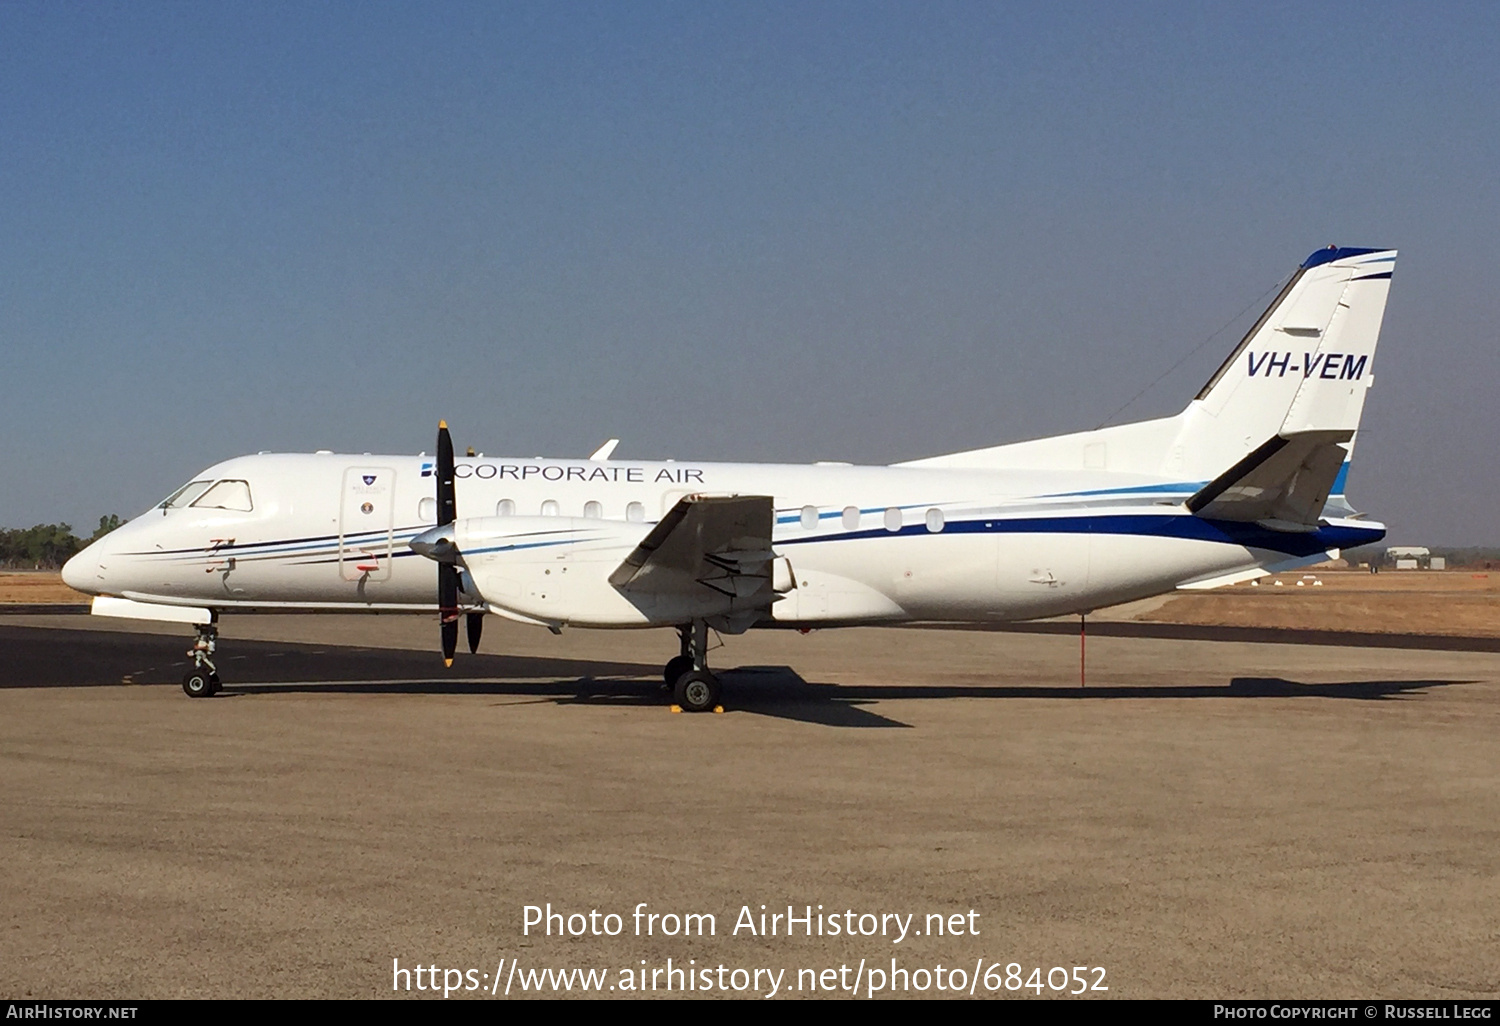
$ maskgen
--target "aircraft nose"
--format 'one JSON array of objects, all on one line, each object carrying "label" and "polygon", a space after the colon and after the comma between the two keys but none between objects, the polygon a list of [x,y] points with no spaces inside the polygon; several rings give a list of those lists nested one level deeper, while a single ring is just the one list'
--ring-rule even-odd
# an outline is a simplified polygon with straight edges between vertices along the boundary
[{"label": "aircraft nose", "polygon": [[103,565],[99,561],[99,553],[96,545],[90,545],[67,561],[60,572],[64,583],[73,590],[89,594],[97,594],[102,580]]}]

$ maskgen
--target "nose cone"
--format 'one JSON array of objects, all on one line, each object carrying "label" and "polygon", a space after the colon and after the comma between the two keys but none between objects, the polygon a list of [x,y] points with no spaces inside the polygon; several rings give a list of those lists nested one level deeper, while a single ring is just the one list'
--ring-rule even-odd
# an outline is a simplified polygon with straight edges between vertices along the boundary
[{"label": "nose cone", "polygon": [[453,524],[447,524],[432,528],[418,535],[409,542],[409,547],[414,551],[438,562],[451,563],[456,562],[459,553],[455,543]]},{"label": "nose cone", "polygon": [[99,561],[99,553],[97,544],[87,547],[66,562],[61,571],[62,580],[69,588],[88,594],[99,594],[103,568]]}]

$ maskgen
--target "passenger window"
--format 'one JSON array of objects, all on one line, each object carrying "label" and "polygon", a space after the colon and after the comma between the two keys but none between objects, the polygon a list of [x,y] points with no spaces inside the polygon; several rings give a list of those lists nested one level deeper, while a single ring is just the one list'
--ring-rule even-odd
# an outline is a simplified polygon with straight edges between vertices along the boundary
[{"label": "passenger window", "polygon": [[901,530],[902,524],[902,512],[899,508],[893,507],[885,509],[884,518],[884,525],[886,530],[893,533]]},{"label": "passenger window", "polygon": [[541,515],[546,516],[555,516],[559,515],[559,503],[555,500],[545,500],[541,506]]},{"label": "passenger window", "polygon": [[588,501],[584,507],[584,518],[598,519],[602,518],[602,504],[597,501]]},{"label": "passenger window", "polygon": [[926,511],[925,520],[927,530],[932,533],[938,533],[942,531],[945,525],[945,519],[941,510],[935,508],[931,508]]},{"label": "passenger window", "polygon": [[644,505],[640,502],[636,501],[628,504],[626,510],[626,517],[627,521],[639,523],[644,521]]},{"label": "passenger window", "polygon": [[190,504],[209,488],[212,482],[208,480],[192,481],[183,486],[161,503],[160,508],[169,509],[185,507]]},{"label": "passenger window", "polygon": [[848,506],[843,509],[842,514],[842,524],[845,530],[856,530],[860,525],[860,511],[858,507],[854,506]]},{"label": "passenger window", "polygon": [[502,499],[496,505],[496,516],[514,516],[516,509],[516,504],[514,500],[510,499]]},{"label": "passenger window", "polygon": [[234,511],[249,512],[253,510],[249,485],[245,480],[222,480],[213,485],[191,504],[194,508],[210,508]]},{"label": "passenger window", "polygon": [[801,508],[800,520],[802,528],[809,531],[814,530],[818,527],[819,519],[819,515],[817,507],[810,505]]},{"label": "passenger window", "polygon": [[435,497],[423,497],[419,502],[417,515],[418,521],[424,524],[435,524],[437,507]]}]

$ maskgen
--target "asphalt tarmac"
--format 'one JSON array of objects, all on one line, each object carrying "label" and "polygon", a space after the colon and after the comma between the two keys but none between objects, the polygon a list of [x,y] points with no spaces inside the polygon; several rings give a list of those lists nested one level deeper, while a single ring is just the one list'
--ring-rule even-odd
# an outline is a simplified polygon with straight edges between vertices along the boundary
[{"label": "asphalt tarmac", "polygon": [[[950,997],[955,967],[975,993],[1034,999],[1033,988],[1006,989],[1010,964],[1044,982],[1053,967],[1087,967],[1088,997],[1497,997],[1500,974],[1500,654],[1338,644],[1304,645],[1090,634],[1086,687],[1080,687],[1078,638],[1069,634],[865,629],[731,637],[712,657],[726,684],[725,714],[672,715],[659,686],[660,665],[676,648],[669,632],[541,632],[490,621],[482,654],[441,666],[434,623],[419,617],[229,617],[220,650],[223,694],[192,701],[178,687],[191,630],[69,616],[0,617],[0,997],[357,997],[434,995],[393,970],[435,966],[462,997],[517,998],[534,970],[597,969],[607,996],[656,995],[708,980],[709,992],[766,996],[779,969],[778,997],[868,995],[880,967],[887,993]],[[634,911],[714,915],[713,936],[662,936],[670,918],[638,937]],[[528,907],[550,904],[584,935],[522,933]],[[791,905],[824,933],[762,936],[759,921]]]}]

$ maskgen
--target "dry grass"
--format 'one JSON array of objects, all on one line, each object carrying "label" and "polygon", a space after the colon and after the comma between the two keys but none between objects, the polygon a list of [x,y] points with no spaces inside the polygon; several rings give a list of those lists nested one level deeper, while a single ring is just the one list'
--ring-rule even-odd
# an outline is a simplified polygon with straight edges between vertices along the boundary
[{"label": "dry grass", "polygon": [[1375,575],[1357,571],[1324,571],[1284,574],[1209,592],[1183,593],[1136,617],[1145,621],[1202,625],[1289,628],[1474,636],[1500,636],[1500,573],[1456,571],[1391,571]]},{"label": "dry grass", "polygon": [[43,571],[33,572],[0,572],[0,604],[49,604],[66,605],[87,604],[91,598],[72,589],[63,583],[59,573]]}]

